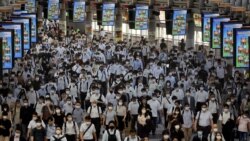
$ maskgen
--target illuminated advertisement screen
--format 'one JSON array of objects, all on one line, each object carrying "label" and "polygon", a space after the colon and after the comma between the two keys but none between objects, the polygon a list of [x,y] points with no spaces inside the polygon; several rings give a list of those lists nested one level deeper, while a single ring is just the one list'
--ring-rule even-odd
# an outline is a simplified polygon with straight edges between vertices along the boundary
[{"label": "illuminated advertisement screen", "polygon": [[54,20],[58,20],[59,18],[59,0],[48,0],[48,19]]},{"label": "illuminated advertisement screen", "polygon": [[83,22],[85,19],[85,1],[74,1],[74,5],[73,16],[73,22]]},{"label": "illuminated advertisement screen", "polygon": [[29,11],[27,12],[30,13],[35,13],[36,11],[36,0],[27,0],[27,3],[25,5],[25,10]]},{"label": "illuminated advertisement screen", "polygon": [[138,30],[147,30],[148,28],[148,9],[149,9],[147,5],[136,5],[135,22],[135,29]]},{"label": "illuminated advertisement screen", "polygon": [[103,4],[102,19],[102,25],[105,26],[114,26],[115,14],[115,4],[113,3],[105,3]]},{"label": "illuminated advertisement screen", "polygon": [[243,29],[234,29],[234,64],[236,68],[248,68],[250,67],[249,64],[249,45],[250,29],[246,29],[241,28]]},{"label": "illuminated advertisement screen", "polygon": [[23,56],[23,49],[24,51],[23,44],[23,23],[0,23],[0,26],[5,29],[10,29],[14,30],[14,58],[22,58]]},{"label": "illuminated advertisement screen", "polygon": [[203,13],[202,26],[202,34],[203,32],[202,37],[202,41],[205,42],[210,42],[210,30],[211,32],[210,25],[211,27],[210,22],[211,24],[210,20],[212,17],[216,17],[220,15],[217,13]]},{"label": "illuminated advertisement screen", "polygon": [[30,18],[20,17],[12,17],[11,20],[12,18],[12,22],[17,23],[23,23],[24,25],[23,35],[24,35],[23,39],[24,45],[24,50],[29,50],[31,46],[31,20]]},{"label": "illuminated advertisement screen", "polygon": [[14,31],[12,30],[0,30],[0,38],[2,38],[2,60],[3,58],[2,63],[2,69],[12,69],[14,66]]},{"label": "illuminated advertisement screen", "polygon": [[15,10],[11,13],[14,15],[21,15],[23,13],[28,13],[28,11],[26,10]]},{"label": "illuminated advertisement screen", "polygon": [[[3,75],[2,70],[2,64],[3,56],[1,55],[0,57],[0,79],[2,79],[2,73]],[[2,55],[2,38],[0,38],[0,55],[1,53]]]},{"label": "illuminated advertisement screen", "polygon": [[202,22],[201,21],[202,19],[201,14],[195,13],[193,15],[194,23],[196,27],[202,27]]},{"label": "illuminated advertisement screen", "polygon": [[234,37],[233,30],[235,28],[241,28],[242,26],[242,24],[241,23],[231,22],[222,22],[221,25],[221,56],[225,58],[232,58],[234,53],[234,48],[233,50],[234,43],[234,39],[233,35]]},{"label": "illuminated advertisement screen", "polygon": [[175,35],[185,35],[186,33],[186,24],[187,10],[174,10],[173,13],[173,23],[172,34]]},{"label": "illuminated advertisement screen", "polygon": [[230,18],[220,17],[214,17],[216,18],[211,18],[211,28],[210,35],[211,33],[210,37],[211,45],[210,43],[211,48],[216,49],[220,49],[221,45],[221,33],[220,35],[221,29],[220,24],[221,22],[225,22],[230,21]]},{"label": "illuminated advertisement screen", "polygon": [[35,13],[26,13],[28,14],[25,13],[20,15],[22,16],[20,17],[24,17],[31,18],[31,41],[32,43],[36,43],[37,41],[37,17]]}]

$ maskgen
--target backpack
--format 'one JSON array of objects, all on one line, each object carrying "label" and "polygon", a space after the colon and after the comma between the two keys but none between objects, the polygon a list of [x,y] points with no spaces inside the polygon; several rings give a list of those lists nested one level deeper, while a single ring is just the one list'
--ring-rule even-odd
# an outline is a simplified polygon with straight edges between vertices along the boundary
[{"label": "backpack", "polygon": [[107,130],[108,136],[108,141],[117,141],[116,135],[116,131],[115,129],[114,134],[110,134],[109,130]]},{"label": "backpack", "polygon": [[66,136],[59,137],[61,138],[57,138],[54,136],[53,135],[54,141],[60,141]]}]

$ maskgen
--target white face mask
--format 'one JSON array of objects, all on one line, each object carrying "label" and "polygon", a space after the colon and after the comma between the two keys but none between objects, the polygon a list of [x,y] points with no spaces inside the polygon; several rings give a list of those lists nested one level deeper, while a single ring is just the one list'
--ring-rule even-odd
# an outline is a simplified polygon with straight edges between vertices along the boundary
[{"label": "white face mask", "polygon": [[60,110],[58,109],[57,108],[56,113],[60,113]]},{"label": "white face mask", "polygon": [[61,130],[56,130],[56,134],[58,135],[61,134]]},{"label": "white face mask", "polygon": [[214,132],[218,132],[218,128],[214,128],[213,130]]},{"label": "white face mask", "polygon": [[142,110],[142,113],[145,114],[146,112],[146,110]]},{"label": "white face mask", "polygon": [[165,139],[169,139],[169,135],[164,135],[163,138]]},{"label": "white face mask", "polygon": [[205,112],[206,110],[206,108],[202,108],[202,111]]},{"label": "white face mask", "polygon": [[120,105],[118,106],[122,106],[123,103],[121,102],[117,103]]},{"label": "white face mask", "polygon": [[180,126],[179,125],[175,125],[175,129],[179,130],[180,128]]}]

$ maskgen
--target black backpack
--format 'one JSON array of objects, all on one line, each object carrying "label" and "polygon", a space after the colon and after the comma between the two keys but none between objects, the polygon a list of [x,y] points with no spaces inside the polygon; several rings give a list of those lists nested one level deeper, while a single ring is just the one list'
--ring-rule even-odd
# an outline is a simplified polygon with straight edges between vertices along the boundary
[{"label": "black backpack", "polygon": [[114,134],[110,134],[109,130],[107,130],[108,136],[108,141],[117,141],[116,135],[116,131],[115,129]]},{"label": "black backpack", "polygon": [[59,137],[61,138],[57,138],[54,136],[53,135],[54,141],[60,141],[66,136]]}]

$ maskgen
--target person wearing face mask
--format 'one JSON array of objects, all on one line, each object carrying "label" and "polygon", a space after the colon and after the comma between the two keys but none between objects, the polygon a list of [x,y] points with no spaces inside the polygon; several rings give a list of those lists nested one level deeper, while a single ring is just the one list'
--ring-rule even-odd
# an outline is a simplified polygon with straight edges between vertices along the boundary
[{"label": "person wearing face mask", "polygon": [[27,134],[27,128],[29,123],[32,118],[33,108],[29,106],[28,99],[23,99],[23,105],[21,106],[20,113],[20,117],[22,130],[21,134],[22,132],[22,137],[26,138]]},{"label": "person wearing face mask", "polygon": [[51,137],[55,134],[56,130],[56,127],[55,126],[53,117],[51,117],[48,119],[48,123],[46,127],[46,135],[47,141],[50,141]]},{"label": "person wearing face mask", "polygon": [[184,138],[184,133],[181,129],[181,125],[180,124],[176,124],[175,123],[174,128],[175,129],[171,130],[171,137],[172,139],[177,138],[178,141],[182,141]]},{"label": "person wearing face mask", "polygon": [[151,117],[152,121],[152,134],[155,135],[155,131],[157,126],[157,121],[158,113],[162,110],[160,102],[158,101],[155,93],[154,92],[152,99],[147,102],[149,105],[151,109],[152,115],[152,119]]},{"label": "person wearing face mask", "polygon": [[192,110],[191,111],[190,107],[188,103],[186,103],[184,107],[184,109],[182,113],[183,122],[182,126],[184,134],[185,141],[190,141],[192,134],[192,129],[194,121],[194,114]]},{"label": "person wearing face mask", "polygon": [[195,130],[199,130],[202,131],[203,135],[203,136],[207,138],[213,126],[213,119],[212,115],[210,111],[208,111],[207,106],[206,104],[203,104],[201,110],[202,108],[202,110],[198,112],[195,119],[196,119],[195,122],[194,126]]},{"label": "person wearing face mask", "polygon": [[62,130],[64,135],[66,136],[67,140],[68,141],[74,141],[79,138],[79,129],[77,124],[73,119],[72,114],[68,113],[66,116],[66,120],[63,125]]},{"label": "person wearing face mask", "polygon": [[147,107],[143,107],[142,106],[141,111],[140,110],[138,115],[137,122],[137,132],[139,137],[141,138],[148,137],[151,130],[150,124],[151,120],[151,117],[149,113],[146,108]]},{"label": "person wearing face mask", "polygon": [[62,106],[64,107],[62,108],[65,114],[72,113],[74,107],[73,106],[72,100],[71,97],[67,97],[66,103]]},{"label": "person wearing face mask", "polygon": [[171,95],[172,97],[175,96],[177,97],[177,100],[182,101],[184,97],[184,93],[183,89],[179,86],[179,88],[177,84],[175,84],[175,89],[173,90]]},{"label": "person wearing face mask", "polygon": [[170,97],[170,93],[169,95],[167,92],[165,97],[163,97],[162,104],[164,115],[164,123],[166,129],[168,126],[168,111],[170,111],[170,110],[174,104]]},{"label": "person wearing face mask", "polygon": [[171,141],[170,134],[168,130],[164,130],[162,133],[162,137],[161,141]]},{"label": "person wearing face mask", "polygon": [[35,91],[33,87],[30,87],[29,91],[26,93],[26,95],[29,100],[30,106],[33,107],[34,107],[34,106],[37,102],[37,100],[39,96],[37,92]]},{"label": "person wearing face mask", "polygon": [[50,139],[50,141],[67,141],[67,139],[62,133],[62,128],[58,126],[55,128],[55,130],[56,128],[55,133]]},{"label": "person wearing face mask", "polygon": [[127,114],[127,109],[125,105],[124,105],[122,100],[121,99],[118,101],[118,105],[116,107],[117,120],[118,124],[117,125],[117,130],[118,128],[121,134],[121,136],[122,136],[124,128],[125,128],[125,122]]},{"label": "person wearing face mask", "polygon": [[[213,127],[213,129],[209,134],[207,138],[208,141],[215,141],[216,138],[218,133],[220,133],[221,134],[221,138],[220,139],[224,141],[225,141],[225,140],[221,133],[218,131],[218,127],[217,124],[214,124]],[[228,136],[230,136],[229,134]]]},{"label": "person wearing face mask", "polygon": [[128,111],[131,117],[131,129],[135,129],[135,125],[137,121],[138,112],[139,106],[139,104],[136,98],[137,97],[132,97],[131,102],[129,102],[128,107]]},{"label": "person wearing face mask", "polygon": [[81,124],[83,119],[82,116],[83,118],[84,112],[82,108],[81,109],[81,105],[80,101],[77,101],[75,104],[75,106],[72,111],[72,116],[74,120],[78,125],[79,128]]},{"label": "person wearing face mask", "polygon": [[44,97],[42,96],[40,96],[38,100],[38,102],[36,102],[36,104],[34,106],[35,111],[38,113],[38,116],[41,116],[42,112],[41,114],[43,106],[45,105],[44,101]]},{"label": "person wearing face mask", "polygon": [[2,116],[2,119],[0,119],[0,137],[1,137],[3,141],[7,141],[9,140],[11,127],[12,127],[11,122],[8,118],[8,114],[7,112],[3,112],[1,116]]},{"label": "person wearing face mask", "polygon": [[246,97],[243,97],[241,102],[240,109],[241,112],[249,111],[250,114],[250,100],[249,93],[248,93],[244,96]]},{"label": "person wearing face mask", "polygon": [[46,123],[47,123],[48,119],[48,118],[52,116],[54,112],[54,107],[52,103],[50,98],[46,98],[45,103],[45,104],[42,109],[42,113],[41,111],[42,115],[41,116],[43,121]]},{"label": "person wearing face mask", "polygon": [[136,130],[135,129],[131,129],[128,136],[124,138],[124,141],[140,141],[140,137],[138,135],[137,137]]},{"label": "person wearing face mask", "polygon": [[59,103],[59,98],[58,94],[57,94],[55,89],[53,87],[50,92],[50,97],[54,105],[58,105]]},{"label": "person wearing face mask", "polygon": [[91,118],[90,116],[86,116],[85,119],[85,121],[81,124],[80,129],[80,139],[84,141],[97,141],[96,132],[96,130],[94,124],[91,123]]},{"label": "person wearing face mask", "polygon": [[106,130],[105,131],[102,137],[102,141],[121,141],[121,135],[119,131],[120,130],[117,130],[115,126],[115,122],[114,121],[110,121],[109,124],[109,128]]},{"label": "person wearing face mask", "polygon": [[64,118],[65,116],[63,112],[62,112],[60,107],[58,106],[56,106],[55,109],[55,114],[54,112],[53,116],[55,123],[56,126],[62,127],[64,122]]},{"label": "person wearing face mask", "polygon": [[200,111],[201,110],[201,106],[206,103],[207,99],[208,99],[208,95],[207,91],[204,90],[204,86],[202,84],[200,87],[200,90],[195,93],[196,105],[196,111]]},{"label": "person wearing face mask", "polygon": [[188,104],[190,108],[191,111],[194,112],[195,112],[195,99],[191,94],[190,90],[187,90],[185,96],[184,96],[182,105]]},{"label": "person wearing face mask", "polygon": [[217,132],[214,138],[214,141],[224,141],[224,140],[221,133]]},{"label": "person wearing face mask", "polygon": [[[36,122],[39,118],[40,121],[40,119],[37,114],[36,112],[33,112],[32,116],[32,120],[30,120],[30,121],[27,128],[28,128],[27,137],[26,135],[27,139],[30,138],[31,134],[32,134],[32,130],[36,128],[37,125]],[[46,127],[45,123],[41,120],[42,127],[45,128]]]},{"label": "person wearing face mask", "polygon": [[224,103],[223,110],[220,115],[219,117],[219,121],[221,121],[222,127],[222,133],[225,139],[225,141],[232,141],[234,140],[233,131],[234,126],[235,128],[235,123],[233,114],[229,111],[229,107],[226,103],[225,105]]},{"label": "person wearing face mask", "polygon": [[139,56],[137,56],[134,60],[132,65],[133,69],[134,70],[138,71],[139,70],[143,70],[143,64]]},{"label": "person wearing face mask", "polygon": [[26,141],[26,139],[21,136],[21,127],[17,127],[13,136],[10,137],[10,141]]},{"label": "person wearing face mask", "polygon": [[242,115],[237,118],[236,124],[238,124],[239,140],[240,141],[248,141],[249,135],[248,136],[249,132],[250,122],[250,118],[248,116],[248,112],[244,112]]},{"label": "person wearing face mask", "polygon": [[208,103],[207,101],[208,109],[211,113],[213,117],[213,122],[216,123],[217,123],[217,121],[219,117],[218,113],[219,109],[219,104],[215,98],[215,96],[211,91],[210,96]]},{"label": "person wearing face mask", "polygon": [[103,113],[101,107],[100,108],[97,104],[97,101],[93,101],[91,106],[88,108],[87,113],[88,114],[89,114],[91,118],[91,122],[95,125],[97,138],[98,140],[100,135],[101,122],[103,118],[103,114],[102,116]]},{"label": "person wearing face mask", "polygon": [[196,132],[198,133],[194,136],[192,141],[209,141],[206,139],[208,138],[203,136],[203,132],[200,130]]},{"label": "person wearing face mask", "polygon": [[46,140],[46,131],[42,125],[42,121],[38,118],[37,120],[36,118],[36,126],[33,130],[32,128],[30,140],[33,141],[42,141]]},{"label": "person wearing face mask", "polygon": [[107,130],[108,128],[108,123],[111,121],[115,121],[117,124],[118,119],[117,121],[117,114],[115,110],[113,108],[113,104],[112,103],[108,103],[108,106],[106,112],[104,112],[103,119],[104,117],[103,122],[106,127]]}]

